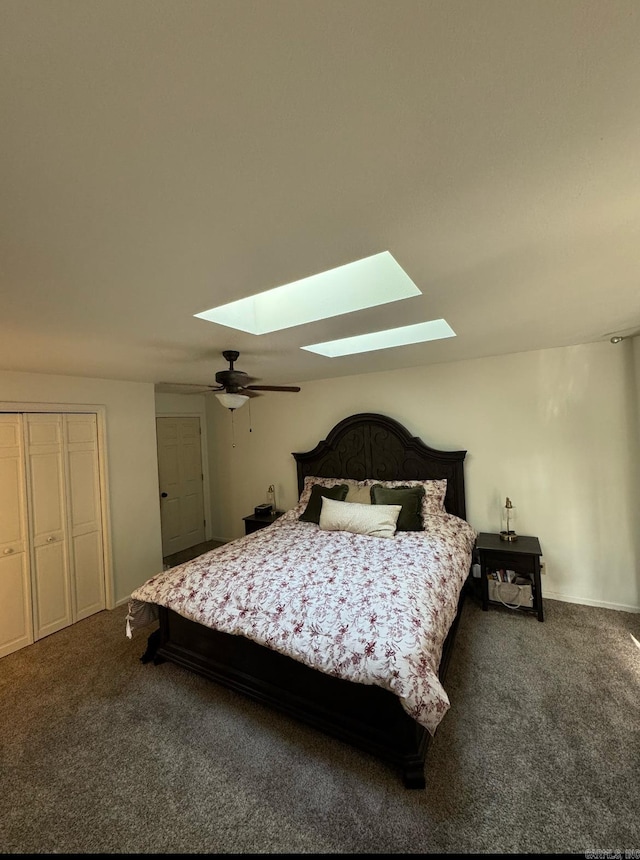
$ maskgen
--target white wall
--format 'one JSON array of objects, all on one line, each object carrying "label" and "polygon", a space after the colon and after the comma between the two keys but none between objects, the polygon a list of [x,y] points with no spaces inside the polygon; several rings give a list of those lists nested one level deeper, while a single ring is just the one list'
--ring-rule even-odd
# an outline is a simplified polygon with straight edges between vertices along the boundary
[{"label": "white wall", "polygon": [[640,507],[638,407],[638,339],[615,345],[605,342],[420,368],[304,383],[299,394],[268,393],[230,415],[212,396],[207,398],[214,535],[228,540],[244,534],[242,519],[266,498],[267,485],[275,483],[278,508],[290,508],[297,499],[296,467],[291,452],[311,450],[341,419],[358,412],[376,412],[391,416],[433,448],[468,450],[465,466],[468,520],[479,531],[500,531],[500,507],[508,494],[518,509],[517,532],[539,536],[545,561],[543,596],[634,611],[640,610]]},{"label": "white wall", "polygon": [[0,371],[0,412],[4,403],[40,403],[100,405],[106,408],[106,432],[113,574],[113,593],[116,604],[124,603],[135,588],[162,569],[162,560],[158,485],[154,390],[152,384]]}]

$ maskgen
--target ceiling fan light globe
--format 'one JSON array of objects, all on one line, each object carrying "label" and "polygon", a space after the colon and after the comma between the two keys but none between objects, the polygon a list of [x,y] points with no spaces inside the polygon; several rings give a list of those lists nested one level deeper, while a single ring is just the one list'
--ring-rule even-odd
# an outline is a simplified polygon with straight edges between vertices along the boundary
[{"label": "ceiling fan light globe", "polygon": [[231,410],[233,410],[241,407],[250,399],[246,395],[222,392],[224,393],[216,393],[215,396],[223,406]]}]

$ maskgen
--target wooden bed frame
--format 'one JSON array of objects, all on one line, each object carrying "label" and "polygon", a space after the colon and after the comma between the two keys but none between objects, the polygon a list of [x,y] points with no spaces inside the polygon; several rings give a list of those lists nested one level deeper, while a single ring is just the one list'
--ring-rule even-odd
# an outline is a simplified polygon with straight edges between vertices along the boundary
[{"label": "wooden bed frame", "polygon": [[[430,738],[429,732],[407,714],[394,694],[375,685],[363,685],[324,674],[286,656],[241,637],[212,630],[159,606],[159,630],[151,635],[146,658],[157,664],[168,660],[196,672],[362,749],[399,768],[406,788],[424,788],[426,752]],[[466,451],[442,452],[430,448],[393,419],[380,414],[362,413],[343,419],[312,451],[292,454],[297,461],[298,489],[300,494],[306,476],[388,480],[447,479],[446,508],[450,513],[466,518],[463,465]],[[450,657],[464,598],[462,593],[454,622],[446,639],[439,669],[439,677],[443,682]]]}]

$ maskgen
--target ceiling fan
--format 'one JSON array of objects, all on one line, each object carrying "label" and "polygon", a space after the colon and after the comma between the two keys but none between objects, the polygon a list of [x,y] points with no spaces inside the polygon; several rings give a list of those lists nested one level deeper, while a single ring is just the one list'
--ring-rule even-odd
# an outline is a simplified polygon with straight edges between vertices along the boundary
[{"label": "ceiling fan", "polygon": [[233,367],[239,356],[239,352],[234,350],[224,350],[221,355],[229,362],[229,369],[216,372],[215,377],[217,385],[203,385],[180,383],[160,383],[159,388],[166,390],[183,390],[188,389],[194,393],[204,393],[211,391],[224,406],[232,411],[242,406],[252,397],[260,396],[259,391],[270,391],[299,392],[300,386],[280,386],[252,384],[255,380],[244,372]]}]

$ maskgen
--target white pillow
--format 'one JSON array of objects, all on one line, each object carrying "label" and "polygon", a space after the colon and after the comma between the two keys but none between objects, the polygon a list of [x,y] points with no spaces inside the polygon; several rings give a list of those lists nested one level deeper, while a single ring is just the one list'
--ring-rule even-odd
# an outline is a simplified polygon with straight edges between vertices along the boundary
[{"label": "white pillow", "polygon": [[391,538],[395,535],[397,521],[402,507],[401,505],[376,505],[337,501],[323,497],[321,511],[319,519],[319,527],[324,530],[339,531],[346,531],[357,534],[387,538]]}]

